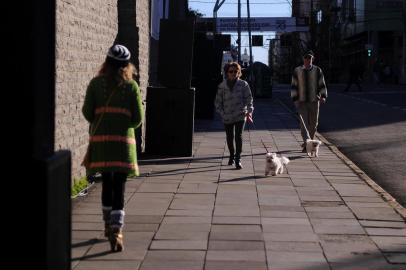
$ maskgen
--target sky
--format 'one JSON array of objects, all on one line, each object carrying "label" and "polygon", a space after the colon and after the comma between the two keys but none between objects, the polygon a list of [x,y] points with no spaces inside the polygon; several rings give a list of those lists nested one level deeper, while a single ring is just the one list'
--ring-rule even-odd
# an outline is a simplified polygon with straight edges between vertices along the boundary
[{"label": "sky", "polygon": [[[251,17],[291,17],[291,5],[292,0],[250,0],[250,13]],[[264,47],[253,47],[252,50],[254,61],[259,61],[268,64],[268,48],[269,42],[267,39],[273,38],[275,34],[274,32],[252,32],[252,35],[263,35]],[[213,10],[216,0],[189,0],[189,8],[198,11],[205,15],[202,17],[213,17]],[[238,17],[238,0],[226,0],[217,13],[217,17]],[[241,32],[241,40],[242,52],[243,54],[246,47],[249,54],[248,42],[249,44],[248,32]],[[247,4],[246,0],[241,0],[241,18],[247,18]],[[237,33],[233,33],[231,41],[236,46]]]}]

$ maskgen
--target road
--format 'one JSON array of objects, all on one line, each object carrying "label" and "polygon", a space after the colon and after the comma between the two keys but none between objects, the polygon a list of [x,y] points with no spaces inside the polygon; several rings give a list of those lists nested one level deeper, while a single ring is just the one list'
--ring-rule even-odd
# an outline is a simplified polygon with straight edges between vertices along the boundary
[{"label": "road", "polygon": [[[320,115],[318,131],[367,174],[371,178],[391,195],[402,205],[406,208],[406,87],[402,88],[381,87],[373,89],[364,86],[364,92],[351,92],[341,93],[342,87],[331,85],[329,89],[329,97],[327,103],[320,108]],[[273,98],[278,98],[288,106],[293,107],[289,97],[289,87],[284,85],[274,87]]]}]

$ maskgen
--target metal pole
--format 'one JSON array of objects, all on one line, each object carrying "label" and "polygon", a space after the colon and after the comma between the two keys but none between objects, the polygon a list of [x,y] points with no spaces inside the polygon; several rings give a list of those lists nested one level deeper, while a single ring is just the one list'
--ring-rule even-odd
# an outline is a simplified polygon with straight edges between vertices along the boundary
[{"label": "metal pole", "polygon": [[238,40],[238,59],[237,57],[239,64],[241,61],[241,0],[238,0],[238,18],[237,22]]},{"label": "metal pole", "polygon": [[309,49],[314,50],[314,44],[313,46],[314,38],[314,26],[313,9],[313,0],[310,0],[310,11],[309,15],[310,25],[310,42],[311,48],[306,48]]},{"label": "metal pole", "polygon": [[247,0],[247,16],[248,22],[247,20],[248,26],[249,42],[249,47],[250,59],[250,63],[249,61],[250,66],[251,66],[253,62],[252,55],[252,48],[251,31],[250,14],[250,5],[249,0]]}]

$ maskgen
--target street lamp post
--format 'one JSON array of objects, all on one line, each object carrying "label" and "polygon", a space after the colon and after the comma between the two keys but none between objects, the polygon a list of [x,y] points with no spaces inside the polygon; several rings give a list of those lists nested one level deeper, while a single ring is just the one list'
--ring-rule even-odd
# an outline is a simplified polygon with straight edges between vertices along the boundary
[{"label": "street lamp post", "polygon": [[247,0],[247,19],[249,39],[249,53],[250,58],[249,62],[250,66],[251,66],[253,62],[252,53],[252,46],[251,33],[251,29],[250,12],[250,5],[249,0]]},{"label": "street lamp post", "polygon": [[237,42],[238,48],[238,63],[240,63],[241,59],[241,0],[238,0],[238,17],[237,22],[238,40],[238,44]]}]

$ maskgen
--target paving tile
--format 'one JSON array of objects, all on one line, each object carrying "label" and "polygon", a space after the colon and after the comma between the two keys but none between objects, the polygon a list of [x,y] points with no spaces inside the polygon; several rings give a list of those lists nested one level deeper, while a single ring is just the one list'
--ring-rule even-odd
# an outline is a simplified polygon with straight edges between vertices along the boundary
[{"label": "paving tile", "polygon": [[322,252],[305,252],[283,251],[267,251],[267,257],[271,264],[279,264],[287,262],[311,262],[323,264],[327,262]]},{"label": "paving tile", "polygon": [[139,188],[137,191],[138,192],[144,192],[142,193],[149,192],[167,192],[172,193],[176,192],[177,188],[178,188],[178,184],[174,183],[175,184],[149,183],[143,183]]},{"label": "paving tile", "polygon": [[211,232],[210,235],[210,240],[237,240],[256,241],[261,241],[263,240],[263,236],[262,232]]},{"label": "paving tile", "polygon": [[212,193],[212,194],[216,193],[218,184],[211,184],[191,183],[186,183],[180,185],[178,190],[176,191],[179,193],[194,193],[198,194],[203,193]]},{"label": "paving tile", "polygon": [[177,210],[173,210],[169,209],[166,213],[166,216],[186,216],[193,217],[191,216],[204,217],[211,217],[212,215],[212,210],[210,209],[195,209]]},{"label": "paving tile", "polygon": [[157,215],[130,215],[126,213],[125,219],[125,223],[128,224],[128,223],[147,224],[158,224],[162,222],[163,216]]},{"label": "paving tile", "polygon": [[264,242],[260,241],[236,241],[234,240],[230,241],[210,240],[208,249],[211,250],[243,250],[241,251],[248,250],[264,250],[265,246],[264,247]]},{"label": "paving tile", "polygon": [[178,224],[172,223],[174,224],[161,224],[160,228],[159,226],[159,231],[163,231],[174,232],[178,231],[193,232],[209,232],[211,227],[211,224],[207,223],[201,224],[193,223],[195,224]]},{"label": "paving tile", "polygon": [[82,261],[73,269],[78,270],[122,270],[135,269],[133,270],[139,269],[139,267],[141,263],[141,261],[134,260],[128,261],[120,261],[119,263],[116,261],[109,261],[101,260],[99,261]]},{"label": "paving tile", "polygon": [[71,238],[74,240],[83,240],[96,239],[103,234],[101,230],[95,231],[85,231],[73,230],[72,233]]},{"label": "paving tile", "polygon": [[134,223],[126,223],[123,229],[124,232],[155,232],[158,230],[159,224],[152,224]]},{"label": "paving tile", "polygon": [[332,184],[333,186],[341,196],[349,196],[368,197],[374,197],[378,194],[368,186],[365,184]]},{"label": "paving tile", "polygon": [[262,210],[260,211],[261,217],[280,218],[307,218],[307,214],[303,212],[296,212],[278,211],[272,211]]},{"label": "paving tile", "polygon": [[211,230],[211,232],[262,232],[261,227],[258,225],[212,225]]},{"label": "paving tile", "polygon": [[350,211],[346,212],[331,212],[321,211],[319,212],[308,212],[308,215],[310,219],[354,219],[355,217]]},{"label": "paving tile", "polygon": [[146,261],[200,261],[204,261],[206,253],[205,251],[200,251],[178,250],[149,250],[146,255],[145,258]]},{"label": "paving tile", "polygon": [[404,221],[401,216],[396,213],[393,209],[389,208],[383,208],[363,207],[352,207],[351,209],[359,220],[367,220],[388,221]]},{"label": "paving tile", "polygon": [[221,216],[213,216],[212,224],[261,224],[261,220],[260,217],[231,217],[225,216],[227,217]]},{"label": "paving tile", "polygon": [[286,252],[312,252],[321,253],[322,251],[320,244],[317,242],[296,242],[298,241],[290,242],[268,241],[266,241],[265,244],[267,252],[271,251]]},{"label": "paving tile", "polygon": [[174,216],[165,216],[162,222],[162,224],[198,224],[211,223],[212,216],[199,216],[195,217],[181,216],[182,217]]},{"label": "paving tile", "polygon": [[125,252],[111,252],[110,245],[107,239],[105,242],[101,242],[92,246],[92,247],[81,260],[114,260],[118,261],[127,260],[135,260],[139,261],[143,260],[147,252],[148,247],[150,242],[140,242],[134,243],[134,242],[130,244],[125,241],[124,244]]},{"label": "paving tile", "polygon": [[170,260],[147,260],[142,263],[142,264],[139,270],[203,270],[204,265],[204,261],[192,261]]},{"label": "paving tile", "polygon": [[163,250],[161,249],[174,250],[207,250],[207,240],[153,240],[151,245],[150,248],[152,250],[156,249]]},{"label": "paving tile", "polygon": [[383,236],[406,236],[406,229],[404,228],[365,228],[366,232],[367,230],[368,235]]},{"label": "paving tile", "polygon": [[356,219],[311,219],[311,222],[316,233],[319,234],[353,234],[351,235],[358,234],[365,234],[365,232],[361,225],[360,225]]},{"label": "paving tile", "polygon": [[365,220],[359,220],[360,224],[365,227],[378,228],[406,228],[406,223],[404,222],[399,222],[383,221]]},{"label": "paving tile", "polygon": [[313,242],[318,241],[319,238],[316,234],[308,232],[286,232],[280,233],[282,232],[279,232],[275,233],[263,233],[264,239],[266,241],[286,241],[290,242],[294,241],[303,242]]},{"label": "paving tile", "polygon": [[406,237],[388,236],[371,236],[372,241],[375,242],[379,249],[385,252],[402,252],[406,253]]},{"label": "paving tile", "polygon": [[222,217],[228,216],[237,217],[235,216],[249,217],[253,217],[260,216],[259,210],[259,206],[245,207],[237,206],[231,205],[233,206],[225,205],[216,205],[214,211],[214,216],[224,216]]},{"label": "paving tile", "polygon": [[268,218],[262,217],[261,219],[261,223],[264,225],[310,225],[310,223],[308,219],[306,218]]},{"label": "paving tile", "polygon": [[160,229],[156,234],[154,237],[155,240],[207,240],[208,238],[209,232],[193,231],[178,231],[180,230],[172,231],[167,231]]},{"label": "paving tile", "polygon": [[265,225],[261,226],[263,227],[263,232],[268,233],[281,233],[298,232],[302,232],[313,233],[313,229],[309,222],[309,224],[308,225],[304,225],[284,224],[278,224],[274,225],[274,224]]},{"label": "paving tile", "polygon": [[384,253],[384,255],[390,263],[399,264],[404,264],[406,268],[406,252],[404,253]]},{"label": "paving tile", "polygon": [[258,270],[267,270],[267,266],[265,262],[239,261],[207,261],[205,265],[205,270]]},{"label": "paving tile", "polygon": [[76,222],[94,222],[98,223],[102,222],[102,216],[101,211],[100,209],[100,214],[87,214],[83,215],[79,214],[73,214],[71,218],[72,220],[72,224]]},{"label": "paving tile", "polygon": [[269,269],[276,270],[330,270],[330,265],[326,262],[295,262],[287,261],[285,262],[268,262],[269,268]]},{"label": "paving tile", "polygon": [[72,230],[80,230],[84,231],[88,230],[89,231],[93,231],[104,230],[104,222],[73,222],[71,226],[72,226]]},{"label": "paving tile", "polygon": [[209,261],[234,261],[255,262],[266,262],[265,250],[209,250],[207,251],[206,260]]}]

